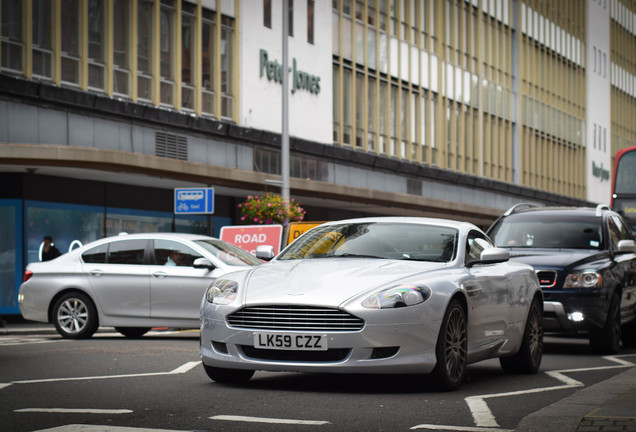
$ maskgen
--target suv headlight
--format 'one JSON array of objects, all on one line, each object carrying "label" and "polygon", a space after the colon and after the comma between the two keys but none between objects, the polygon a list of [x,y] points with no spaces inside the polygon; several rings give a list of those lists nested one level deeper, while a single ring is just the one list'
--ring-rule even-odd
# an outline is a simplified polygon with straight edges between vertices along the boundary
[{"label": "suv headlight", "polygon": [[222,280],[217,280],[210,285],[206,292],[206,300],[211,303],[223,305],[231,303],[236,299],[238,288],[238,283],[234,281],[220,279]]},{"label": "suv headlight", "polygon": [[602,286],[602,276],[598,272],[590,270],[575,272],[568,274],[565,280],[564,284],[564,288],[593,288]]},{"label": "suv headlight", "polygon": [[366,299],[361,303],[365,308],[376,309],[382,309],[397,308],[415,305],[425,302],[431,295],[431,290],[427,286],[421,285],[400,285],[377,292]]}]

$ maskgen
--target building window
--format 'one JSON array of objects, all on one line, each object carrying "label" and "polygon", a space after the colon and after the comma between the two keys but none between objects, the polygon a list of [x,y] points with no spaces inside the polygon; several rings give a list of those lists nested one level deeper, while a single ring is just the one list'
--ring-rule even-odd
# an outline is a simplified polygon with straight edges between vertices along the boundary
[{"label": "building window", "polygon": [[214,13],[208,10],[203,10],[202,23],[201,47],[202,53],[201,57],[202,61],[201,67],[202,79],[201,99],[202,99],[201,105],[202,112],[206,114],[214,114],[214,64],[215,20]]},{"label": "building window", "polygon": [[293,0],[288,0],[288,36],[294,36],[294,19],[293,21],[294,13]]},{"label": "building window", "polygon": [[79,84],[80,75],[79,66],[79,46],[80,42],[79,35],[80,21],[79,0],[62,0],[61,33],[61,80],[68,83]]},{"label": "building window", "polygon": [[160,104],[174,105],[174,90],[175,50],[174,41],[176,40],[175,31],[175,15],[174,4],[172,0],[162,0],[160,14]]},{"label": "building window", "polygon": [[114,0],[113,5],[113,92],[117,94],[126,95],[130,95],[130,62],[129,58],[130,48],[130,11],[129,0]]},{"label": "building window", "polygon": [[234,70],[233,66],[234,58],[233,52],[234,40],[234,24],[233,19],[226,17],[222,17],[221,40],[221,106],[221,117],[233,118],[233,102]]},{"label": "building window", "polygon": [[104,41],[105,37],[105,19],[104,2],[100,0],[89,0],[88,17],[88,86],[94,88],[101,89],[105,89],[105,45]]},{"label": "building window", "polygon": [[34,0],[32,6],[32,37],[33,41],[32,50],[32,73],[36,76],[52,79],[52,54],[53,24],[52,3],[48,0]]},{"label": "building window", "polygon": [[153,79],[152,75],[153,57],[153,4],[152,0],[140,0],[138,4],[137,35],[138,42],[137,53],[137,65],[138,71],[137,84],[138,88],[137,95],[139,99],[150,101],[152,98]]},{"label": "building window", "polygon": [[6,0],[1,2],[0,19],[1,17],[1,42],[0,51],[2,58],[1,67],[6,69],[21,73],[23,69],[23,57],[22,53],[23,49],[23,5],[21,0]]},{"label": "building window", "polygon": [[182,45],[181,64],[182,98],[181,105],[183,109],[193,110],[195,108],[194,103],[195,87],[195,64],[196,40],[195,36],[196,30],[196,9],[195,5],[183,2],[182,5],[182,23],[181,30],[182,36],[181,41]]},{"label": "building window", "polygon": [[314,44],[314,0],[307,0],[307,31],[308,43]]},{"label": "building window", "polygon": [[272,27],[272,7],[271,0],[263,0],[263,22],[264,26],[271,29]]}]

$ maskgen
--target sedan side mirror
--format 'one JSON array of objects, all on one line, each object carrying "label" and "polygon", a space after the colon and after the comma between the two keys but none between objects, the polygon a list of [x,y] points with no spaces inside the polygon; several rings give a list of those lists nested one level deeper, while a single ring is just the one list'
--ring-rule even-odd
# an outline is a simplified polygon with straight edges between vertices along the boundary
[{"label": "sedan side mirror", "polygon": [[635,252],[636,250],[636,243],[632,240],[621,240],[618,242],[617,249],[616,253],[624,253]]},{"label": "sedan side mirror", "polygon": [[265,261],[270,261],[275,255],[273,246],[269,245],[261,245],[256,248],[256,254],[255,252],[256,257]]},{"label": "sedan side mirror", "polygon": [[216,268],[208,259],[204,258],[198,258],[194,260],[193,265],[194,268],[207,268],[208,270],[212,270]]},{"label": "sedan side mirror", "polygon": [[508,261],[510,259],[510,255],[509,251],[504,249],[498,248],[489,248],[482,251],[480,257],[480,263],[484,264],[488,264],[504,262]]}]

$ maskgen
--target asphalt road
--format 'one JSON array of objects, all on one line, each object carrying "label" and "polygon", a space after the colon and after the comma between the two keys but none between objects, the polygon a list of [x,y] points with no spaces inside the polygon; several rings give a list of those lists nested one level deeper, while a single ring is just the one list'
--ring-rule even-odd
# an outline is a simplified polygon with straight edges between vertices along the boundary
[{"label": "asphalt road", "polygon": [[251,381],[243,385],[224,385],[209,381],[199,362],[198,336],[196,332],[154,332],[138,340],[126,339],[113,332],[101,332],[92,339],[79,341],[64,340],[55,335],[0,336],[0,429],[14,432],[47,430],[82,431],[126,431],[121,427],[186,431],[405,431],[412,430],[501,431],[514,429],[524,417],[587,387],[616,375],[636,365],[636,349],[626,350],[616,356],[602,357],[591,354],[584,339],[546,338],[546,353],[538,375],[506,375],[495,359],[469,366],[469,380],[459,391],[446,393],[433,390],[422,376],[337,375],[257,372]]}]

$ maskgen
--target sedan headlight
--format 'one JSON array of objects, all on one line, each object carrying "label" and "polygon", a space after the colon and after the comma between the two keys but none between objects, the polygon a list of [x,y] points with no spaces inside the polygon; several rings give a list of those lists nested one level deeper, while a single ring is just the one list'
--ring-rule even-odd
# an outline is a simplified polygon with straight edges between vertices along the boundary
[{"label": "sedan headlight", "polygon": [[564,284],[564,288],[591,288],[600,287],[602,284],[602,276],[598,272],[590,270],[585,270],[587,271],[575,272],[568,274],[565,280]]},{"label": "sedan headlight", "polygon": [[231,303],[236,299],[238,288],[238,284],[236,281],[220,279],[211,284],[206,293],[206,300],[211,303],[223,305]]},{"label": "sedan headlight", "polygon": [[427,286],[421,285],[400,285],[377,292],[366,299],[362,302],[362,306],[372,309],[384,309],[397,308],[416,305],[425,302],[431,295],[431,290]]}]

